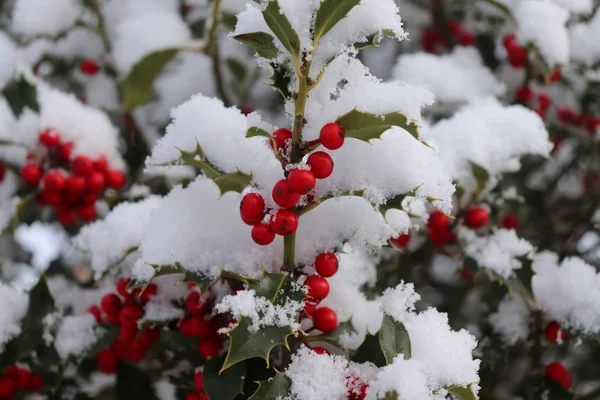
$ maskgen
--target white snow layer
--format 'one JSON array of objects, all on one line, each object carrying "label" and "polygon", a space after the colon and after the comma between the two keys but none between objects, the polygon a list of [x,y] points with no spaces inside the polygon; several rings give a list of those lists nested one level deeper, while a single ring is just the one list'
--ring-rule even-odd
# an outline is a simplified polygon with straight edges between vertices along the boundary
[{"label": "white snow layer", "polygon": [[25,316],[29,303],[29,298],[27,294],[19,291],[12,287],[0,281],[0,351],[4,350],[4,344],[21,333],[21,319]]}]

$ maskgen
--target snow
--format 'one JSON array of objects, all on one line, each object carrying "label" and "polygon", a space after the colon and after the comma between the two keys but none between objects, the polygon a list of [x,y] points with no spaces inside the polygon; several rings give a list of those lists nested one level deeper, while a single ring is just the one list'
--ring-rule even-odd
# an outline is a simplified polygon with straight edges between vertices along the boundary
[{"label": "snow", "polygon": [[395,391],[399,399],[424,400],[430,400],[432,397],[427,385],[427,379],[423,371],[423,366],[421,362],[413,359],[409,360],[405,360],[400,357],[396,357],[393,361],[393,363],[382,368],[377,374],[374,381],[370,383],[367,393],[366,400],[375,400],[384,398],[386,393]]},{"label": "snow", "polygon": [[600,44],[594,40],[589,40],[589,38],[598,37],[600,34],[600,13],[596,13],[592,19],[586,22],[577,23],[572,25],[570,29],[571,58],[575,61],[583,63],[588,66],[592,66],[600,60]]},{"label": "snow", "polygon": [[177,319],[184,317],[185,313],[181,308],[176,307],[168,300],[162,298],[158,298],[154,297],[153,299],[144,306],[144,319],[149,321],[158,322],[169,321]]},{"label": "snow", "polygon": [[63,247],[67,244],[67,238],[64,231],[56,225],[37,221],[29,225],[18,225],[14,233],[16,242],[25,250],[31,253],[32,257],[31,261],[31,265],[40,270],[44,270],[49,267],[51,262],[59,258],[62,252]]},{"label": "snow", "polygon": [[55,347],[60,357],[64,360],[71,356],[77,357],[82,355],[88,350],[102,337],[102,330],[96,326],[95,317],[88,313],[77,316],[66,316],[62,321],[56,335]]},{"label": "snow", "polygon": [[414,84],[427,86],[432,92],[438,102],[470,102],[486,96],[502,96],[506,90],[506,86],[485,66],[479,53],[475,48],[458,46],[450,54],[437,55],[421,52],[405,54],[400,56],[392,72],[392,78]]},{"label": "snow", "polygon": [[76,21],[82,13],[83,8],[77,0],[17,0],[14,5],[12,16],[12,30],[16,33],[28,38],[40,35],[56,36],[74,25]]},{"label": "snow", "polygon": [[487,236],[478,236],[476,232],[465,228],[459,228],[458,235],[460,240],[464,242],[464,250],[466,255],[474,259],[481,268],[489,268],[501,277],[507,279],[514,275],[514,271],[522,267],[522,263],[518,258],[529,254],[535,249],[527,240],[519,238],[514,230],[503,229],[499,229]]},{"label": "snow", "polygon": [[569,13],[560,7],[550,2],[533,0],[523,0],[518,3],[515,12],[515,17],[518,23],[517,36],[519,43],[523,44],[532,43],[536,45],[545,61],[551,67],[568,63],[570,51],[569,35],[567,30],[566,23],[569,18]]},{"label": "snow", "polygon": [[421,298],[418,294],[414,292],[414,285],[411,283],[406,284],[402,283],[394,288],[387,288],[383,293],[380,299],[383,313],[392,317],[396,321],[402,323],[407,317],[415,312],[415,308],[414,304]]},{"label": "snow", "polygon": [[0,281],[0,351],[4,351],[4,346],[7,342],[21,333],[21,320],[25,315],[27,311],[29,303],[29,298],[27,294],[19,291],[3,282]]},{"label": "snow", "polygon": [[161,204],[161,196],[152,196],[135,203],[119,203],[104,219],[85,226],[74,239],[74,245],[91,256],[91,265],[97,279],[111,266],[124,257],[127,251],[140,245],[146,233],[146,229],[150,223],[150,216]]},{"label": "snow", "polygon": [[114,79],[102,72],[100,72],[84,81],[84,93],[87,104],[93,107],[108,110],[117,110],[119,107],[119,91],[117,84]]},{"label": "snow", "polygon": [[497,311],[489,316],[489,321],[491,324],[494,332],[498,334],[506,345],[513,345],[519,341],[526,340],[528,335],[528,327],[530,314],[525,302],[519,294],[512,292],[504,296],[499,305]]},{"label": "snow", "polygon": [[0,62],[0,90],[12,79],[14,72],[14,67],[16,55],[16,48],[14,44],[8,35],[4,32],[0,32],[0,54],[2,54],[2,59]]},{"label": "snow", "polygon": [[567,257],[559,264],[556,255],[549,253],[542,253],[534,259],[533,267],[535,274],[532,279],[532,287],[534,296],[545,313],[551,318],[559,322],[562,327],[579,331],[585,334],[599,334],[600,327],[600,276],[595,267],[576,257]]},{"label": "snow", "polygon": [[15,210],[15,205],[12,198],[16,191],[17,187],[17,179],[13,173],[7,171],[4,179],[0,184],[0,232],[3,232],[8,226],[11,220]]}]

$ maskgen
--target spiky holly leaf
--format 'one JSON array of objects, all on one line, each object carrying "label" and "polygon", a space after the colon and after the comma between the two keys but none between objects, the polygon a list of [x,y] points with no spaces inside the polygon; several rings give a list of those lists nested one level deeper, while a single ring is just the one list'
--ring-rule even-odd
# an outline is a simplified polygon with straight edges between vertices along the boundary
[{"label": "spiky holly leaf", "polygon": [[465,387],[460,386],[456,385],[458,386],[453,386],[447,389],[449,393],[453,395],[456,400],[477,400],[478,398],[475,394],[472,389],[472,385]]},{"label": "spiky holly leaf", "polygon": [[235,39],[250,47],[261,57],[272,60],[278,57],[279,51],[274,43],[274,38],[269,34],[265,32],[254,32],[250,33],[243,34],[237,35],[232,37]]},{"label": "spiky holly leaf", "polygon": [[386,366],[386,360],[384,355],[380,344],[378,335],[373,335],[368,333],[365,338],[363,342],[355,352],[351,359],[353,361],[359,363],[371,362],[380,367]]},{"label": "spiky holly leaf", "polygon": [[270,63],[274,74],[271,77],[272,83],[267,85],[271,87],[279,92],[282,96],[284,100],[288,100],[291,96],[289,89],[291,82],[291,78],[292,74],[290,74],[288,68],[284,65],[278,65],[274,63]]},{"label": "spiky holly leaf", "polygon": [[159,400],[153,388],[151,378],[143,371],[129,364],[123,362],[119,362],[117,372],[116,395],[116,400]]},{"label": "spiky holly leaf", "polygon": [[270,400],[280,398],[286,398],[289,394],[292,382],[290,378],[283,374],[278,372],[273,378],[259,383],[259,387],[249,399],[250,400]]},{"label": "spiky holly leaf", "polygon": [[14,81],[9,84],[2,90],[1,94],[6,98],[7,102],[15,116],[18,118],[26,107],[36,112],[40,112],[39,104],[37,100],[37,87],[26,80],[24,76],[20,76],[18,80]]},{"label": "spiky holly leaf", "polygon": [[379,333],[379,343],[387,364],[391,364],[396,356],[400,354],[404,354],[404,359],[409,359],[411,356],[411,344],[409,335],[404,325],[400,322],[396,321],[385,313],[383,316],[382,323]]},{"label": "spiky holly leaf", "polygon": [[244,377],[246,372],[246,367],[244,363],[239,363],[233,366],[222,373],[218,373],[224,362],[224,356],[210,358],[204,365],[203,370],[203,381],[206,394],[210,400],[231,400],[241,393],[244,381]]},{"label": "spiky holly leaf", "polygon": [[142,289],[141,294],[156,277],[174,274],[183,274],[183,278],[179,283],[195,283],[199,288],[201,293],[205,292],[216,280],[196,272],[186,270],[181,263],[176,262],[173,264],[165,264],[161,265],[151,264],[149,265],[154,269],[154,273],[150,280],[146,281],[141,281],[134,279],[130,281],[127,287],[128,290],[136,288]]},{"label": "spiky holly leaf", "polygon": [[249,138],[259,136],[265,137],[270,139],[273,137],[268,132],[260,128],[256,127],[252,127],[248,129],[246,134],[246,138]]},{"label": "spiky holly leaf", "polygon": [[14,364],[18,360],[22,360],[44,343],[43,335],[44,331],[43,319],[55,310],[54,300],[47,285],[46,276],[42,274],[37,284],[33,287],[29,293],[29,303],[27,311],[21,322],[21,334],[8,342],[0,355],[0,371],[5,369],[9,366]]},{"label": "spiky holly leaf", "polygon": [[369,142],[374,139],[379,139],[383,133],[395,126],[399,127],[405,130],[422,143],[429,146],[426,142],[421,139],[419,133],[419,126],[414,122],[409,122],[407,117],[400,112],[394,112],[384,115],[378,115],[360,111],[355,108],[349,112],[338,118],[335,122],[343,127],[347,137]]},{"label": "spiky holly leaf", "polygon": [[265,21],[268,26],[285,48],[287,50],[292,54],[294,58],[298,58],[300,47],[300,40],[297,33],[292,26],[285,14],[281,11],[277,0],[270,0],[268,5],[262,13]]},{"label": "spiky holly leaf", "polygon": [[172,48],[154,52],[149,54],[135,64],[122,81],[123,103],[125,109],[130,111],[138,106],[146,103],[151,100],[153,92],[153,84],[155,79],[162,71],[167,64],[173,60],[180,50],[177,48]]},{"label": "spiky holly leaf", "polygon": [[347,15],[354,7],[360,3],[360,0],[323,0],[316,14],[313,32],[313,41],[316,47],[322,37],[328,33],[337,23],[347,16]]}]

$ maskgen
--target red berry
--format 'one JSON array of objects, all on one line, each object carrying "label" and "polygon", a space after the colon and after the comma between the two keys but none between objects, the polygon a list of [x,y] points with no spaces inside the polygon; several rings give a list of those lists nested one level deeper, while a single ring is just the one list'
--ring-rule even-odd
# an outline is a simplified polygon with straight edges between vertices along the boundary
[{"label": "red berry", "polygon": [[582,127],[586,127],[590,118],[591,117],[587,115],[582,113],[583,114],[578,115],[576,120],[576,124]]},{"label": "red berry", "polygon": [[95,60],[91,59],[85,59],[79,62],[79,69],[83,74],[88,75],[95,75],[99,70],[99,66],[97,62]]},{"label": "red berry", "polygon": [[39,140],[41,144],[48,148],[53,148],[59,145],[60,141],[60,135],[58,131],[51,129],[44,129],[39,135]]},{"label": "red berry", "polygon": [[427,226],[431,229],[444,229],[448,227],[450,220],[448,216],[439,211],[433,211],[429,216],[428,223],[427,221]]},{"label": "red berry", "polygon": [[334,150],[339,149],[343,145],[345,138],[345,133],[343,127],[336,123],[328,123],[321,128],[320,135],[320,141],[322,145],[326,148],[330,150]]},{"label": "red berry", "polygon": [[101,173],[96,171],[92,171],[87,178],[87,189],[92,192],[99,192],[103,190],[106,182],[104,174]]},{"label": "red berry", "polygon": [[60,145],[59,145],[57,149],[57,155],[60,161],[64,163],[68,162],[70,159],[72,151],[74,146],[73,143],[65,143]]},{"label": "red berry", "polygon": [[217,355],[221,352],[221,347],[222,349],[221,343],[218,339],[212,338],[208,338],[200,341],[198,348],[200,354],[203,358],[207,359],[213,357]]},{"label": "red berry", "polygon": [[108,324],[117,325],[121,324],[120,323],[119,312],[112,314],[107,314],[105,320]]},{"label": "red berry", "polygon": [[146,303],[151,300],[150,299],[158,294],[158,289],[156,285],[151,283],[151,284],[147,285],[143,292],[140,295],[140,300],[142,303]]},{"label": "red berry", "polygon": [[40,392],[42,389],[44,384],[43,379],[40,375],[36,374],[31,374],[26,390],[30,392]]},{"label": "red berry", "polygon": [[20,174],[21,178],[28,184],[33,186],[37,186],[41,178],[43,173],[41,167],[36,164],[27,164],[21,169]]},{"label": "red berry", "polygon": [[198,371],[194,376],[194,385],[198,390],[203,391],[204,389],[203,378],[202,371]]},{"label": "red berry", "polygon": [[505,36],[503,40],[503,44],[506,50],[508,51],[508,49],[515,45],[517,45],[516,36],[516,34],[514,33],[510,33],[506,35]]},{"label": "red berry", "polygon": [[423,51],[428,52],[433,52],[439,47],[446,47],[446,43],[444,38],[440,31],[428,27],[423,29],[421,39],[421,44]]},{"label": "red berry", "polygon": [[206,298],[202,298],[200,293],[196,291],[191,291],[186,299],[185,304],[187,311],[191,314],[196,315],[205,313],[210,308],[210,302]]},{"label": "red berry", "polygon": [[113,352],[117,360],[119,360],[123,359],[127,357],[128,353],[129,346],[131,342],[129,341],[124,341],[119,338],[115,338],[112,343],[111,345],[111,349]]},{"label": "red berry", "polygon": [[321,355],[326,354],[324,355],[328,355],[331,353],[328,350],[323,347],[317,346],[319,347],[315,347],[311,349],[316,353]]},{"label": "red berry", "polygon": [[561,328],[560,324],[556,321],[552,321],[546,326],[545,331],[545,335],[548,340],[553,343],[561,343],[565,340],[566,336],[565,332]]},{"label": "red berry", "polygon": [[292,234],[297,230],[298,224],[298,216],[293,211],[289,210],[276,210],[272,215],[270,219],[270,228],[277,234],[282,236],[286,236]]},{"label": "red berry", "polygon": [[317,303],[310,299],[306,299],[304,302],[304,309],[306,316],[310,316],[309,317],[313,315],[317,308],[318,303]]},{"label": "red berry", "polygon": [[131,278],[121,278],[117,280],[116,287],[118,293],[122,296],[126,298],[131,296],[131,293],[127,291],[127,287],[131,281]]},{"label": "red berry", "polygon": [[16,376],[14,380],[15,388],[19,390],[23,390],[27,389],[31,376],[31,372],[29,370],[22,368],[17,368],[16,372]]},{"label": "red berry", "polygon": [[504,228],[509,229],[518,229],[520,222],[518,216],[515,214],[509,213],[511,214],[506,214],[502,219],[501,223]]},{"label": "red berry", "polygon": [[66,179],[65,188],[65,194],[66,198],[70,201],[75,201],[83,194],[85,190],[86,182],[85,178],[80,176],[72,175]]},{"label": "red berry", "polygon": [[150,328],[143,330],[140,334],[138,338],[139,343],[147,347],[149,347],[158,341],[160,337],[161,333],[159,328],[155,326],[155,327]]},{"label": "red berry", "polygon": [[310,170],[300,169],[295,169],[290,172],[287,178],[288,186],[290,190],[301,195],[307,194],[313,190],[316,184],[316,179],[314,175]]},{"label": "red berry", "polygon": [[208,320],[203,317],[205,316],[197,315],[193,315],[183,318],[180,322],[180,329],[183,334],[187,336],[194,337],[209,337],[214,336],[217,329],[216,325],[212,320]]},{"label": "red berry", "polygon": [[329,154],[321,151],[312,153],[308,158],[307,163],[311,168],[311,171],[316,179],[324,179],[328,177],[332,174],[334,167],[334,162]]},{"label": "red berry", "polygon": [[457,21],[452,20],[454,21],[448,21],[448,27],[451,33],[455,35],[458,35],[463,29],[462,25]]},{"label": "red berry", "polygon": [[319,254],[315,260],[315,268],[318,274],[326,278],[331,277],[337,273],[338,269],[338,259],[336,255],[330,252],[329,252]]},{"label": "red berry", "polygon": [[93,169],[99,172],[106,173],[108,170],[108,161],[104,155],[103,155],[96,159],[93,163]]},{"label": "red berry", "polygon": [[557,67],[553,72],[550,77],[550,82],[553,83],[561,80],[562,78],[562,71],[560,67]]},{"label": "red berry", "polygon": [[86,156],[82,155],[75,157],[71,163],[71,168],[74,174],[82,176],[85,176],[92,172],[93,168],[93,163],[90,158]]},{"label": "red berry", "polygon": [[62,197],[60,192],[54,192],[44,189],[38,196],[37,200],[41,205],[45,205],[49,206],[58,207],[62,204]]},{"label": "red berry", "polygon": [[402,234],[394,238],[390,239],[390,241],[393,246],[398,248],[402,248],[406,246],[410,240],[410,233],[405,233],[407,234]]},{"label": "red berry", "polygon": [[508,60],[511,65],[516,68],[522,68],[526,64],[528,55],[528,50],[525,48],[518,45],[514,45],[508,49]]},{"label": "red berry", "polygon": [[571,124],[575,123],[577,119],[577,115],[576,111],[571,108],[567,106],[562,106],[558,108],[557,112],[559,121],[564,124]]},{"label": "red berry", "polygon": [[285,149],[286,143],[288,140],[292,139],[293,134],[292,131],[286,128],[281,128],[273,132],[273,138],[275,141],[276,145],[278,149]]},{"label": "red berry", "polygon": [[104,349],[99,351],[96,357],[96,361],[98,366],[98,370],[106,374],[114,374],[117,369],[117,359],[114,353],[111,349]]},{"label": "red berry", "polygon": [[329,294],[330,288],[328,281],[324,278],[318,275],[312,275],[307,278],[304,285],[308,287],[308,296],[318,300],[324,299]]},{"label": "red berry", "polygon": [[6,168],[3,162],[0,159],[0,183],[2,183],[5,177]]},{"label": "red berry", "polygon": [[43,178],[43,183],[44,189],[53,192],[61,192],[65,188],[66,184],[66,180],[64,176],[61,172],[56,170],[52,170],[47,173]]},{"label": "red berry", "polygon": [[552,380],[560,384],[563,388],[568,389],[572,386],[572,377],[570,373],[567,369],[562,363],[556,362],[552,362],[545,367],[545,375]]},{"label": "red berry", "polygon": [[81,198],[81,202],[83,205],[90,206],[94,205],[96,202],[101,196],[101,192],[95,192],[91,191],[89,192],[85,192]]},{"label": "red berry", "polygon": [[71,226],[75,224],[76,222],[76,214],[70,209],[65,207],[61,207],[57,209],[56,214],[56,220],[64,226]]},{"label": "red berry", "polygon": [[88,312],[92,314],[95,318],[97,323],[103,322],[102,321],[102,313],[101,308],[95,305],[93,305],[88,308]]},{"label": "red berry", "polygon": [[457,40],[460,45],[465,46],[473,46],[475,43],[475,37],[473,33],[464,29],[457,34]]},{"label": "red berry", "polygon": [[296,205],[299,200],[300,200],[301,196],[300,194],[293,191],[290,188],[287,180],[283,179],[276,183],[273,188],[272,195],[273,199],[277,205],[283,208],[290,208]]},{"label": "red berry", "polygon": [[333,331],[337,328],[338,324],[337,316],[335,312],[331,309],[327,307],[322,307],[317,309],[313,315],[313,320],[315,328],[320,331],[324,333],[329,333]]},{"label": "red berry", "polygon": [[195,392],[188,392],[186,396],[185,400],[204,400],[205,395],[202,392],[202,394]]},{"label": "red berry", "polygon": [[451,234],[449,230],[445,228],[443,229],[430,229],[429,232],[429,237],[431,241],[434,245],[442,245],[448,242],[451,238]]},{"label": "red berry", "polygon": [[12,396],[12,393],[15,388],[14,381],[8,378],[4,377],[0,378],[0,397],[3,398]]},{"label": "red berry", "polygon": [[528,103],[532,101],[534,96],[534,92],[530,86],[522,86],[517,90],[516,94],[516,98],[521,102],[524,103]]},{"label": "red berry", "polygon": [[118,170],[110,170],[106,175],[106,182],[108,187],[112,189],[118,190],[124,187],[126,182],[126,177],[124,173]]},{"label": "red berry", "polygon": [[265,202],[263,198],[260,194],[256,193],[251,193],[244,195],[240,203],[240,214],[244,222],[253,225],[260,223],[264,217],[265,213]]},{"label": "red berry", "polygon": [[467,226],[473,229],[478,229],[483,227],[488,224],[490,216],[488,210],[482,207],[473,207],[468,210],[465,215],[465,222]]},{"label": "red berry", "polygon": [[124,326],[123,324],[120,328],[119,333],[119,339],[124,342],[130,344],[134,342],[137,336],[138,330],[137,325],[131,326]]},{"label": "red berry", "polygon": [[585,123],[585,128],[587,129],[590,134],[594,134],[599,127],[600,129],[600,117],[598,116],[593,116],[589,117],[586,124]]},{"label": "red berry", "polygon": [[546,93],[540,93],[538,96],[538,100],[539,106],[542,110],[546,110],[551,106],[552,102],[552,98]]},{"label": "red berry", "polygon": [[101,301],[101,307],[104,312],[108,314],[117,314],[120,310],[122,306],[121,301],[117,294],[112,293],[104,295]]},{"label": "red berry", "polygon": [[120,312],[120,321],[121,325],[129,327],[137,327],[137,321],[142,317],[143,313],[141,308],[137,306],[127,306],[123,308]]},{"label": "red berry", "polygon": [[259,224],[252,227],[251,236],[255,243],[259,245],[264,246],[271,244],[275,238],[275,234],[269,225]]},{"label": "red berry", "polygon": [[464,268],[463,267],[460,271],[460,274],[462,278],[468,281],[472,280],[474,275],[474,272],[471,270]]},{"label": "red berry", "polygon": [[146,355],[147,349],[145,346],[138,342],[135,342],[130,345],[128,349],[128,358],[134,362],[136,363],[144,359]]},{"label": "red berry", "polygon": [[91,205],[87,205],[80,207],[76,210],[76,213],[79,219],[83,221],[91,221],[95,220],[97,215],[96,210],[94,205],[93,204]]}]

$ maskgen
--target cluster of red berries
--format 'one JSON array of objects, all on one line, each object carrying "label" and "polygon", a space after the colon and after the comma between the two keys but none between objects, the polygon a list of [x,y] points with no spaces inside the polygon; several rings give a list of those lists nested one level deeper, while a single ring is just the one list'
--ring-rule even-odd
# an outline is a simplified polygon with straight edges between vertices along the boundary
[{"label": "cluster of red berries", "polygon": [[25,391],[35,393],[40,392],[43,386],[43,378],[39,375],[31,373],[28,369],[22,368],[15,365],[10,367],[9,367],[0,374],[0,399],[12,399],[15,391]]},{"label": "cluster of red berries", "polygon": [[[537,103],[534,109],[537,114],[544,120],[547,112],[552,104],[552,98],[546,93],[542,92],[537,94]],[[536,95],[533,89],[529,85],[524,85],[517,90],[516,95],[517,100],[524,104],[529,105],[536,99]]]},{"label": "cluster of red berries", "polygon": [[[423,28],[421,39],[421,44],[423,51],[431,53],[435,52],[439,49],[444,49],[448,47],[448,44],[441,30],[431,27]],[[453,39],[460,45],[465,46],[471,46],[475,44],[475,37],[472,32],[464,27],[463,25],[456,21],[450,21],[448,24],[448,29],[452,35]]]},{"label": "cluster of red berries", "polygon": [[107,294],[102,298],[100,307],[96,306],[91,306],[88,311],[93,314],[98,323],[105,322],[115,325],[120,325],[119,336],[113,340],[110,348],[104,349],[97,353],[96,358],[98,370],[106,374],[116,373],[118,361],[126,358],[135,363],[139,362],[145,358],[148,350],[160,337],[160,328],[154,327],[145,329],[140,332],[138,328],[138,322],[143,315],[143,305],[158,293],[155,285],[151,284],[140,295],[140,289],[126,290],[130,281],[129,277],[118,280],[116,287],[118,294],[114,293]]},{"label": "cluster of red berries", "polygon": [[456,237],[452,231],[450,225],[450,218],[441,212],[439,211],[433,211],[429,216],[427,223],[428,235],[431,242],[435,245],[442,245],[448,242],[456,240]]},{"label": "cluster of red berries", "polygon": [[78,218],[83,221],[93,221],[96,217],[95,202],[100,198],[107,187],[115,190],[120,189],[125,185],[126,177],[122,171],[109,169],[107,158],[102,156],[94,160],[84,155],[79,155],[72,158],[73,143],[61,143],[60,133],[53,129],[44,129],[39,135],[39,142],[46,151],[35,153],[30,153],[26,164],[20,171],[21,178],[28,184],[39,189],[37,200],[41,205],[55,207],[57,220],[65,226],[73,225]]},{"label": "cluster of red berries", "polygon": [[[274,185],[272,192],[273,199],[280,209],[274,211],[270,216],[268,224],[263,222],[264,218],[268,211],[263,197],[256,193],[249,193],[244,196],[240,204],[240,215],[244,223],[253,226],[251,236],[256,243],[263,246],[271,244],[274,240],[276,234],[286,236],[294,233],[298,226],[298,215],[291,208],[297,205],[303,196],[307,195],[315,189],[317,179],[325,179],[332,174],[334,166],[333,160],[329,154],[321,151],[311,153],[307,160],[307,168],[298,168],[289,172],[286,179],[282,179]],[[337,123],[328,123],[321,129],[319,141],[326,148],[332,150],[338,149],[343,145],[345,138],[344,129]],[[288,129],[283,128],[274,131],[271,145],[278,151],[287,152],[292,138],[292,132]]]},{"label": "cluster of red berries", "polygon": [[186,400],[208,400],[208,396],[206,395],[204,387],[202,371],[198,371],[193,377],[194,387],[198,390],[193,392],[189,392],[186,397]]},{"label": "cluster of red berries", "polygon": [[528,49],[520,45],[517,41],[516,34],[510,33],[505,36],[503,40],[503,45],[506,51],[507,51],[508,61],[510,65],[516,68],[520,68],[524,67],[527,61],[528,53]]},{"label": "cluster of red berries", "polygon": [[100,67],[97,61],[93,59],[84,59],[80,61],[79,66],[79,70],[85,75],[92,76],[98,73],[100,69]]},{"label": "cluster of red berries", "polygon": [[318,275],[309,275],[304,283],[308,288],[308,295],[310,298],[305,300],[304,305],[304,317],[312,317],[314,328],[322,332],[327,333],[334,331],[338,325],[338,321],[336,313],[331,309],[327,307],[321,307],[317,308],[320,302],[327,297],[330,291],[330,286],[326,278],[333,277],[338,270],[338,259],[336,255],[330,252],[326,252],[318,255],[315,260],[315,269]]},{"label": "cluster of red berries", "polygon": [[198,350],[201,356],[206,359],[216,356],[222,351],[222,340],[218,332],[220,327],[216,320],[210,317],[213,301],[212,296],[208,295],[201,296],[200,292],[192,289],[185,301],[185,307],[187,311],[187,315],[178,322],[178,328],[181,333],[186,336],[200,339],[198,346]]},{"label": "cluster of red berries", "polygon": [[557,115],[559,122],[565,125],[571,125],[583,128],[587,130],[590,134],[594,134],[599,127],[600,129],[600,116],[590,115],[585,114],[576,112],[573,108],[566,106],[562,106],[557,109]]}]

